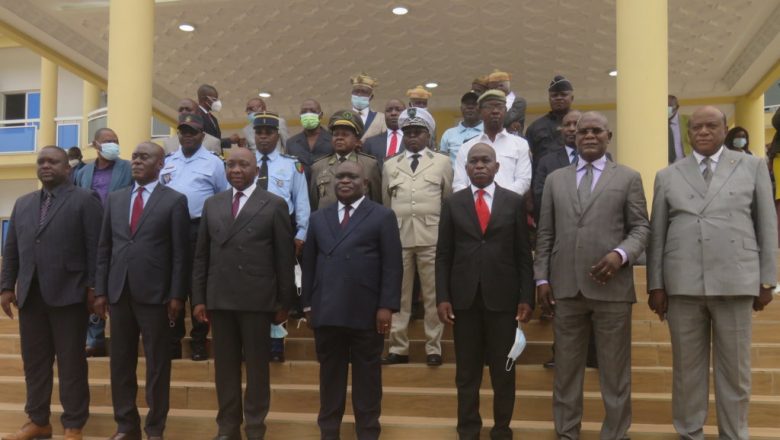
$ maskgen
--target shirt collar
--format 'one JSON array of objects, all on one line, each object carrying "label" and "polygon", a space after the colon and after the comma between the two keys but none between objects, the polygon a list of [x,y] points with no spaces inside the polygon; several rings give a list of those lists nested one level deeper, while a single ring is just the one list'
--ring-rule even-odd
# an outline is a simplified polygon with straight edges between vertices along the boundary
[{"label": "shirt collar", "polygon": [[483,188],[479,188],[475,186],[472,184],[470,184],[471,192],[472,190],[472,195],[476,197],[476,195],[477,191],[481,189],[484,190],[487,195],[491,198],[493,198],[496,186],[495,182],[490,182],[492,183]]},{"label": "shirt collar", "polygon": [[[273,161],[278,158],[280,153],[279,152],[275,147],[274,150],[271,152],[267,154],[269,161]],[[258,162],[260,161],[263,155],[259,150],[255,150],[255,155]]]},{"label": "shirt collar", "polygon": [[[365,195],[360,198],[351,204],[352,209],[351,210],[352,213],[356,212],[355,211],[363,201],[364,200],[366,196]],[[338,210],[341,211],[344,209],[345,205],[340,201],[338,201]]]},{"label": "shirt collar", "polygon": [[[499,138],[507,136],[511,136],[510,135],[506,129],[504,127],[496,136],[496,140],[497,142]],[[483,131],[483,132],[480,138],[483,141],[490,143],[492,142],[489,137],[487,133]]]},{"label": "shirt collar", "polygon": [[572,152],[576,152],[576,148],[568,146],[564,146],[567,155],[567,159],[568,157],[570,162],[571,160]]},{"label": "shirt collar", "polygon": [[[607,161],[605,153],[603,156],[596,160],[591,163],[594,169],[599,171],[603,171]],[[577,166],[577,171],[582,170],[589,162],[585,161],[581,156],[579,156]]]},{"label": "shirt collar", "polygon": [[407,158],[411,158],[413,154],[419,154],[422,158],[422,154],[423,155],[429,151],[428,147],[425,147],[425,148],[416,153],[414,153],[408,150],[404,150],[405,153]]},{"label": "shirt collar", "polygon": [[[721,146],[716,153],[715,153],[710,156],[711,162],[718,163],[721,155],[724,150],[724,146]],[[697,162],[700,166],[702,162],[706,156],[702,155],[694,150],[693,154]]]},{"label": "shirt collar", "polygon": [[476,125],[472,127],[468,127],[463,124],[463,121],[460,121],[458,125],[461,132],[464,132],[470,130],[474,130],[483,131],[484,126],[484,122],[482,121],[481,121]]},{"label": "shirt collar", "polygon": [[[403,131],[399,127],[395,132],[399,138],[403,136]],[[388,140],[392,135],[393,131],[393,130],[389,128],[387,128],[387,132],[386,132]]]},{"label": "shirt collar", "polygon": [[366,107],[366,108],[362,110],[358,110],[353,108],[353,111],[358,113],[362,116],[361,117],[365,118],[368,116],[370,109],[370,107]]},{"label": "shirt collar", "polygon": [[139,185],[139,183],[135,181],[134,186],[132,192],[133,194],[137,193],[139,186],[143,186],[145,190],[148,194],[152,193],[156,187],[158,183],[158,180],[155,180],[151,182],[143,185]]},{"label": "shirt collar", "polygon": [[200,105],[197,106],[206,114],[209,115],[210,113],[211,112],[202,106]]},{"label": "shirt collar", "polygon": [[[256,181],[250,185],[250,186],[245,189],[241,191],[247,199],[252,195],[256,188]],[[237,192],[239,192],[235,187],[232,187],[232,192],[234,198]]]}]

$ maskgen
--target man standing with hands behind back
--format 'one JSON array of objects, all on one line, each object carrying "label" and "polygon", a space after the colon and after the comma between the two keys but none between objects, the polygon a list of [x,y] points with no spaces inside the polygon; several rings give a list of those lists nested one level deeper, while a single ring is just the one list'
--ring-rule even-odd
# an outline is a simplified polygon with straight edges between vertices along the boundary
[{"label": "man standing with hands behind back", "polygon": [[534,305],[532,263],[523,197],[493,182],[499,167],[494,149],[487,144],[477,143],[467,151],[466,170],[470,183],[468,187],[455,193],[445,201],[441,214],[436,254],[436,282],[438,313],[441,321],[454,326],[456,365],[456,384],[458,391],[458,417],[457,432],[461,440],[478,440],[483,423],[479,414],[479,397],[484,365],[488,363],[494,396],[493,401],[494,426],[491,431],[491,439],[512,440],[512,431],[509,426],[515,403],[515,367],[506,372],[507,356],[513,344],[518,323],[530,321]]},{"label": "man standing with hands behind back", "polygon": [[745,440],[749,438],[748,411],[751,388],[751,362],[752,312],[762,310],[771,301],[776,282],[777,225],[771,184],[767,167],[762,159],[729,150],[723,146],[727,128],[725,115],[715,107],[702,107],[690,116],[688,131],[694,153],[656,173],[647,272],[650,308],[662,319],[668,318],[672,345],[673,367],[672,413],[674,426],[682,440],[703,440],[703,427],[707,416],[709,389],[709,363],[712,352],[718,428],[721,438]]}]

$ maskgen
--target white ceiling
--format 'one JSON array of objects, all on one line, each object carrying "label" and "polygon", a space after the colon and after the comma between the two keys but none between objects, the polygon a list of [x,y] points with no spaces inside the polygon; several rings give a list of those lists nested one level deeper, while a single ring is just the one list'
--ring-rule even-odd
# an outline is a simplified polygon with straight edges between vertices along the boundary
[{"label": "white ceiling", "polygon": [[[499,68],[513,74],[512,88],[533,104],[546,104],[546,86],[554,74],[564,74],[575,84],[577,102],[611,102],[615,100],[615,80],[606,74],[615,67],[615,0],[337,0],[315,1],[291,0],[157,0],[155,47],[155,106],[172,116],[179,97],[194,97],[198,84],[210,83],[217,87],[224,103],[223,120],[242,120],[245,100],[261,91],[270,91],[269,108],[290,117],[296,114],[301,100],[312,96],[320,101],[326,114],[349,105],[349,77],[362,70],[378,78],[377,107],[390,97],[402,97],[407,89],[433,80],[441,85],[432,92],[431,108],[455,108],[473,78]],[[780,0],[669,0],[670,92],[682,97],[728,96],[746,93],[780,58]],[[108,58],[108,0],[0,0],[0,18],[104,77]],[[410,14],[398,17],[389,11],[400,3],[409,8]],[[177,29],[182,21],[196,25],[196,32],[184,33]]]}]

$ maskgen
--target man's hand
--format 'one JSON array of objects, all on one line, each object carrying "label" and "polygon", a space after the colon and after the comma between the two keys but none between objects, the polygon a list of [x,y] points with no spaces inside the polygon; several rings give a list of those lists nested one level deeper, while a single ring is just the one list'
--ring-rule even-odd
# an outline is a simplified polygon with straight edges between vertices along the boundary
[{"label": "man's hand", "polygon": [[206,308],[204,304],[199,304],[194,307],[193,314],[193,315],[199,322],[203,322],[205,323],[209,322],[208,320]]},{"label": "man's hand", "polygon": [[304,241],[299,239],[294,239],[295,252],[296,256],[296,257],[300,257],[302,253],[304,245]]},{"label": "man's hand", "polygon": [[530,321],[533,311],[530,305],[525,303],[520,303],[517,307],[517,314],[515,319],[523,323],[526,323]]},{"label": "man's hand", "polygon": [[100,317],[100,319],[105,321],[110,311],[109,310],[110,307],[108,301],[107,296],[102,295],[95,298],[92,307],[92,313]]},{"label": "man's hand", "polygon": [[287,321],[289,313],[289,311],[284,309],[281,309],[276,312],[273,320],[273,324],[278,325],[282,324],[283,322]]},{"label": "man's hand", "polygon": [[175,322],[179,314],[182,310],[184,306],[183,300],[178,298],[172,298],[167,305],[167,311],[169,320]]},{"label": "man's hand", "polygon": [[550,318],[554,317],[555,306],[556,302],[553,294],[552,289],[549,283],[544,283],[546,284],[541,284],[536,287],[536,291],[537,301],[541,306],[543,314]]},{"label": "man's hand", "polygon": [[664,289],[654,289],[649,292],[648,304],[651,310],[656,313],[659,317],[661,321],[665,320],[668,307],[668,297]]},{"label": "man's hand", "polygon": [[5,314],[10,318],[13,319],[14,317],[11,305],[17,306],[15,292],[11,290],[7,290],[0,293],[0,305]]},{"label": "man's hand", "polygon": [[437,310],[438,316],[441,322],[447,324],[454,325],[455,321],[455,317],[452,306],[450,302],[442,302],[437,306]]},{"label": "man's hand", "polygon": [[590,276],[595,282],[601,285],[605,285],[609,280],[613,278],[622,265],[622,256],[616,251],[611,251],[603,257],[596,265],[591,267]]},{"label": "man's hand", "polygon": [[392,314],[392,310],[385,308],[378,308],[376,315],[376,327],[378,333],[384,335],[389,334],[390,330],[390,326]]},{"label": "man's hand", "polygon": [[766,289],[761,286],[758,298],[754,298],[753,307],[754,311],[762,311],[773,299],[773,289]]},{"label": "man's hand", "polygon": [[[94,304],[96,299],[95,295],[95,291],[93,287],[88,287],[86,290],[86,303],[87,309],[89,313],[95,313],[94,308]],[[101,318],[104,319],[106,318]]]}]

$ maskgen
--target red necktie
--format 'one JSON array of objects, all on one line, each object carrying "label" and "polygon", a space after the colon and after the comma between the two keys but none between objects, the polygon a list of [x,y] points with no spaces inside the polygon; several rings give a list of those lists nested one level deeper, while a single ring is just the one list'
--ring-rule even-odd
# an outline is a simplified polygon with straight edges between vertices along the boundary
[{"label": "red necktie", "polygon": [[241,197],[244,195],[243,192],[240,192],[240,191],[235,194],[234,199],[232,203],[232,214],[234,218],[236,218],[239,212],[240,202]]},{"label": "red necktie", "polygon": [[397,134],[395,130],[393,130],[391,137],[389,149],[387,153],[386,157],[394,156],[397,152],[397,147],[398,141]]},{"label": "red necktie", "polygon": [[350,217],[349,213],[352,208],[351,205],[345,205],[344,208],[344,215],[342,220],[340,224],[342,229],[346,228],[349,222],[350,218]]},{"label": "red necktie", "polygon": [[487,228],[490,217],[490,211],[487,204],[484,199],[485,190],[479,189],[477,192],[476,209],[478,218],[483,235]]},{"label": "red necktie", "polygon": [[145,187],[140,186],[137,190],[137,194],[135,199],[134,199],[131,216],[130,227],[131,233],[134,234],[136,230],[144,209],[143,197],[142,196]]}]

